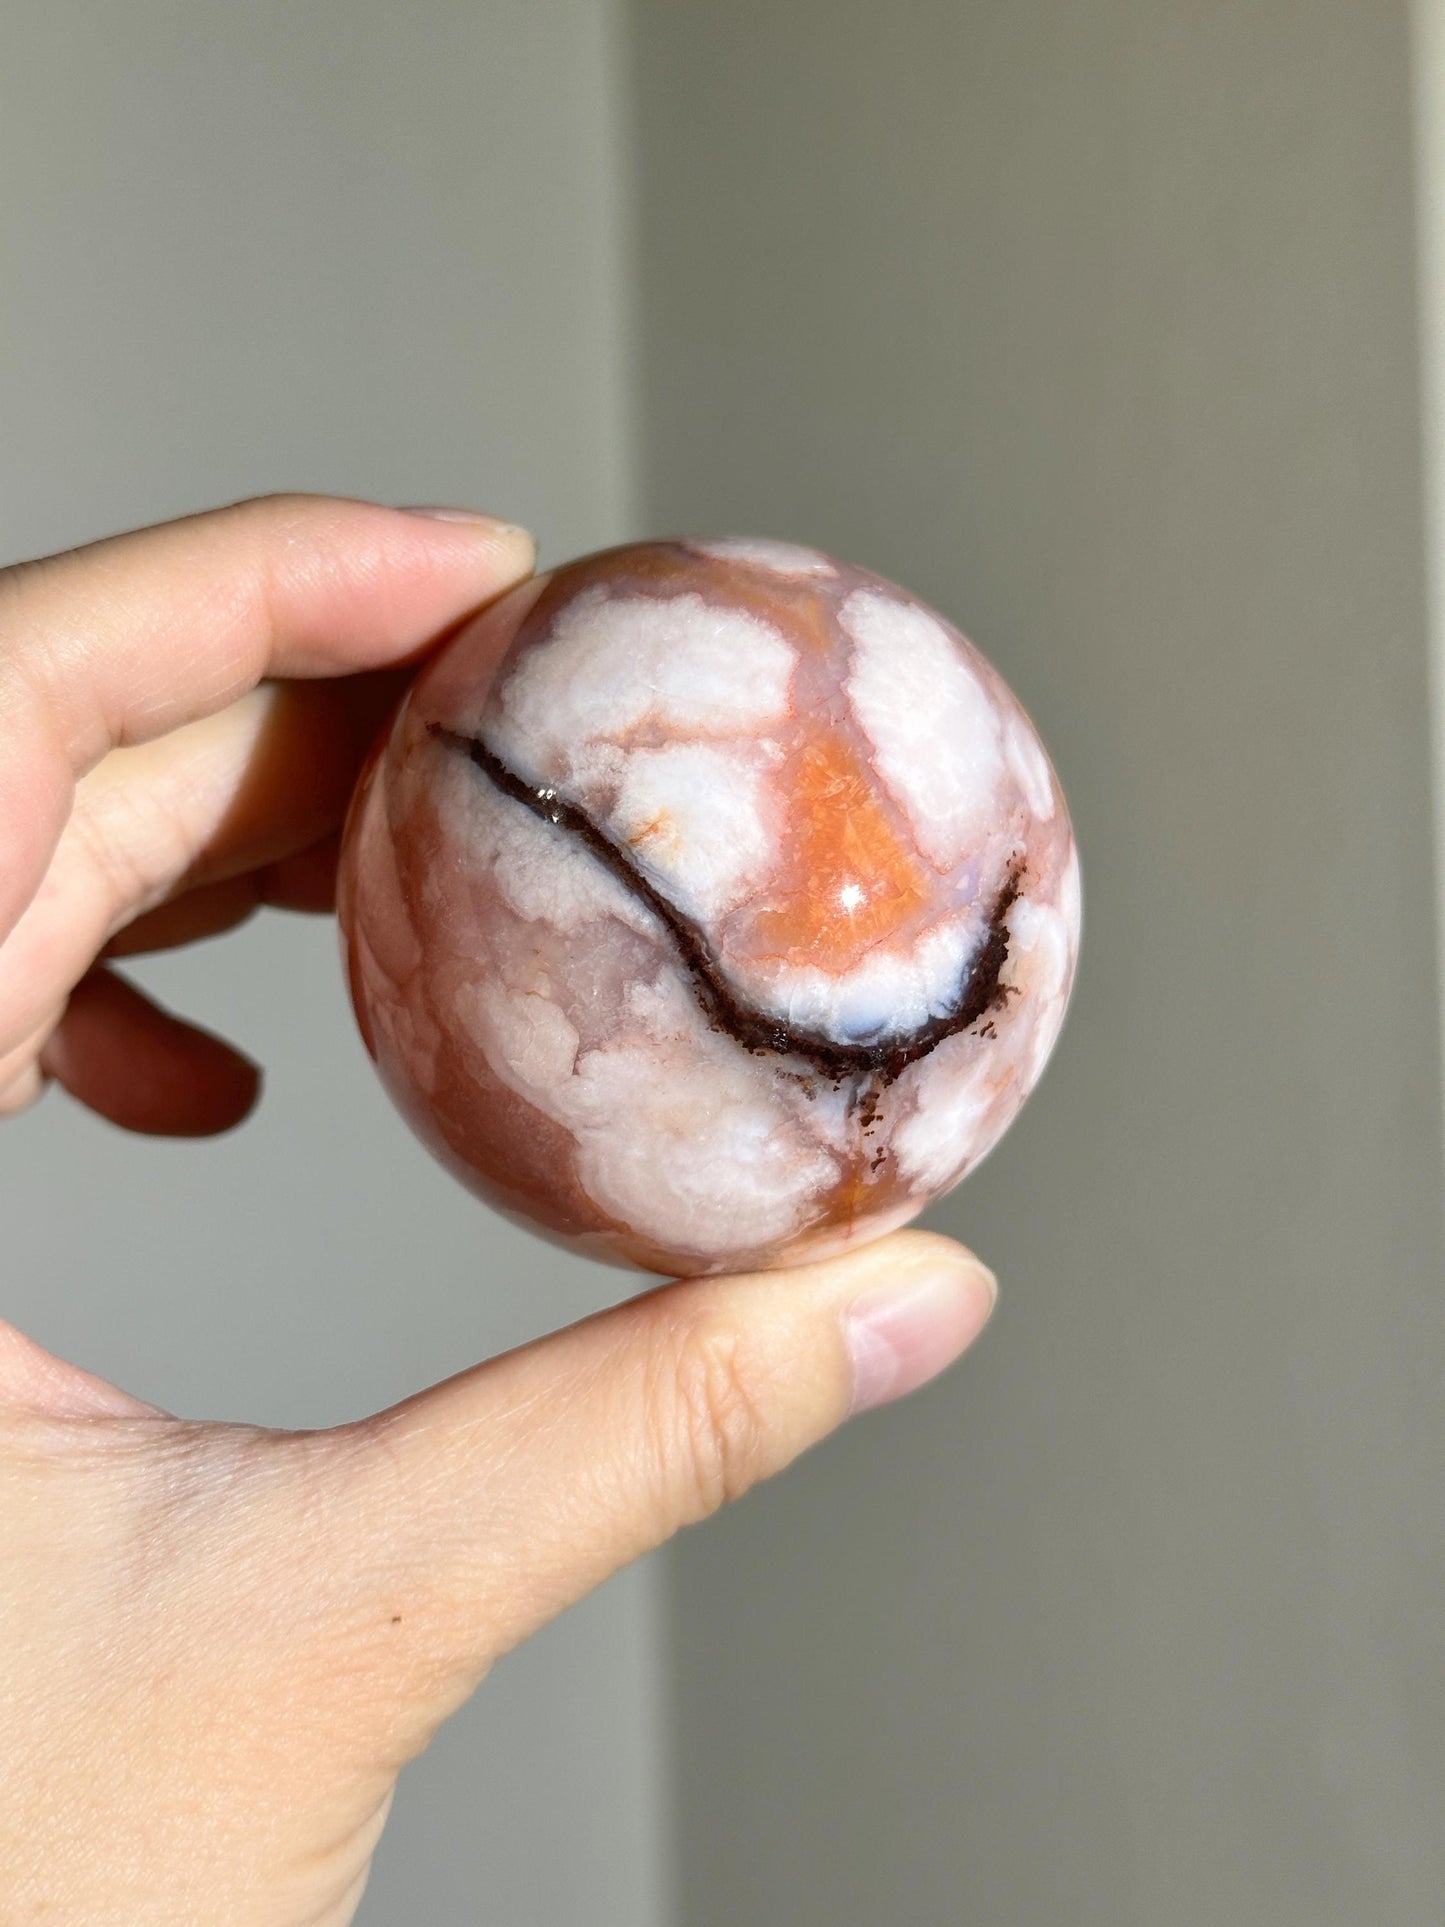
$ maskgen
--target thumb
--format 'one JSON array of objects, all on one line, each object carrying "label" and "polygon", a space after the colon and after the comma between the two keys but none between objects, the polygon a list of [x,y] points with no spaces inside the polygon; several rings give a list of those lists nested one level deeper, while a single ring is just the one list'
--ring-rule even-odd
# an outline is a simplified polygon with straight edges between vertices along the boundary
[{"label": "thumb", "polygon": [[694,1280],[663,1287],[466,1372],[330,1439],[346,1438],[345,1511],[354,1524],[367,1576],[347,1582],[348,1613],[375,1625],[400,1754],[413,1753],[500,1656],[618,1569],[778,1471],[854,1412],[909,1392],[954,1360],[980,1332],[994,1304],[994,1279],[969,1253],[937,1235],[908,1231],[834,1261],[732,1279]]}]

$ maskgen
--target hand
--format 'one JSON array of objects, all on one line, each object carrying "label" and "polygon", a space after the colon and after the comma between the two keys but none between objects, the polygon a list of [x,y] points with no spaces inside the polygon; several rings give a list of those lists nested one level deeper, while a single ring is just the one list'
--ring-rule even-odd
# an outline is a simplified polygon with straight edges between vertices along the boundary
[{"label": "hand", "polygon": [[[384,1412],[326,1432],[288,1433],[175,1418],[52,1356],[0,1324],[0,1704],[0,1882],[5,1919],[71,1927],[345,1923],[355,1911],[398,1774],[502,1654],[618,1568],[780,1468],[858,1408],[900,1395],[940,1370],[977,1335],[993,1303],[989,1274],[944,1238],[906,1232],[835,1262],[777,1274],[667,1286],[455,1377]],[[228,1045],[158,1010],[100,960],[225,931],[261,903],[329,908],[337,828],[358,763],[397,674],[452,625],[531,569],[531,539],[485,518],[444,519],[319,498],[248,503],[0,574],[0,1109],[19,1110],[52,1078],[112,1121],[141,1131],[200,1134],[228,1128],[255,1100],[256,1071]]]}]

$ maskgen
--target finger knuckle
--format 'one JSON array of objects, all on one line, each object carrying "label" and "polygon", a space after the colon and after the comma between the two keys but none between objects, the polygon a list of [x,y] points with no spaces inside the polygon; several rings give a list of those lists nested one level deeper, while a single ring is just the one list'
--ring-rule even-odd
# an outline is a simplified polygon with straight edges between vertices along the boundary
[{"label": "finger knuckle", "polygon": [[147,861],[149,840],[131,801],[107,788],[99,797],[91,787],[81,784],[64,838],[62,861],[78,861],[81,869],[95,884],[102,909],[104,929],[109,932],[146,903],[156,888],[155,863]]},{"label": "finger knuckle", "polygon": [[767,1460],[768,1428],[762,1375],[742,1335],[734,1327],[711,1318],[685,1325],[673,1340],[669,1371],[671,1390],[670,1432],[673,1450],[680,1455],[685,1502],[691,1517],[704,1518],[743,1494],[765,1474]]},{"label": "finger knuckle", "polygon": [[242,498],[231,504],[229,514],[253,524],[261,531],[287,530],[309,512],[313,512],[317,499],[296,491],[270,491]]},{"label": "finger knuckle", "polygon": [[36,1064],[30,1063],[8,1072],[0,1065],[0,1118],[13,1117],[32,1107],[45,1092],[46,1081]]}]

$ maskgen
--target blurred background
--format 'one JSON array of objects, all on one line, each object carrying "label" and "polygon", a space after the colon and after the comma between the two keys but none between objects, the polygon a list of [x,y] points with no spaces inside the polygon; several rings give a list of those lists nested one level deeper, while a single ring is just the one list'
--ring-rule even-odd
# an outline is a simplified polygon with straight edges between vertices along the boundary
[{"label": "blurred background", "polygon": [[[547,561],[630,534],[737,530],[815,542],[908,583],[993,656],[1038,722],[1068,788],[1084,857],[1087,932],[1075,1008],[1042,1090],[980,1174],[932,1215],[999,1270],[1004,1295],[985,1342],[948,1380],[834,1438],[774,1485],[619,1579],[504,1664],[404,1781],[360,1917],[548,1927],[1005,1927],[1438,1927],[1445,1884],[1445,1471],[1442,1146],[1431,664],[1445,465],[1445,22],[1434,0],[946,0],[441,0],[300,7],[273,0],[19,0],[0,61],[0,562],[274,487],[480,505],[536,528]],[[53,1097],[0,1144],[4,1313],[45,1344],[174,1410],[301,1426],[351,1417],[633,1288],[514,1232],[451,1186],[388,1109],[351,1029],[330,928],[271,916],[238,937],[143,966],[150,988],[241,1041],[269,1067],[263,1108],[219,1145],[133,1143]]]}]

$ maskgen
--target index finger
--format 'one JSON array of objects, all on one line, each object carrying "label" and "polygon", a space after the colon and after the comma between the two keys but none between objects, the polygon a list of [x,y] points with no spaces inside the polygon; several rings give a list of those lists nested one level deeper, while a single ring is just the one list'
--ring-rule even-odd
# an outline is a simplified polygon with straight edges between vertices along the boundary
[{"label": "index finger", "polygon": [[446,629],[531,571],[536,549],[526,532],[486,517],[439,517],[327,497],[278,495],[125,535],[0,573],[0,823],[5,823],[7,849],[0,881],[0,937],[36,888],[68,814],[75,779],[112,747],[145,740],[228,705],[265,677],[338,675],[408,660]]}]

